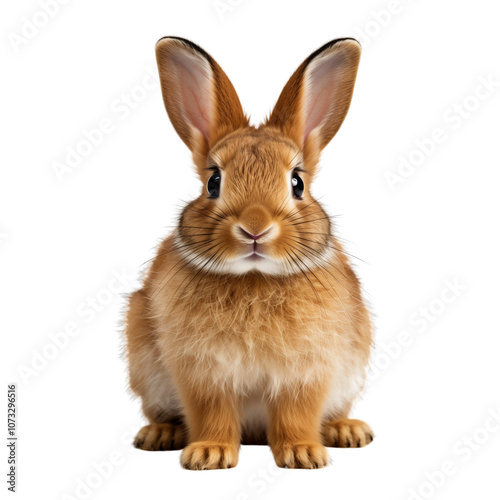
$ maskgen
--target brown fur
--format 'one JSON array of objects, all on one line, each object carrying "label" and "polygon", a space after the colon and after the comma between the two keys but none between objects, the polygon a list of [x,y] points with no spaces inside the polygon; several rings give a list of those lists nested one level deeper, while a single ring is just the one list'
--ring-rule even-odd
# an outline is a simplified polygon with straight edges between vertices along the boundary
[{"label": "brown fur", "polygon": [[[182,466],[192,469],[228,468],[237,465],[240,443],[269,443],[279,466],[307,468],[323,467],[327,462],[326,446],[362,446],[370,442],[373,434],[365,423],[347,419],[351,407],[362,388],[372,340],[372,328],[357,279],[339,242],[332,234],[332,222],[318,202],[312,198],[309,190],[321,150],[335,134],[347,113],[359,58],[359,45],[350,39],[329,43],[306,60],[292,76],[268,121],[259,127],[250,127],[229,79],[210,56],[190,42],[175,38],[164,38],[156,46],[165,103],[174,126],[185,143],[191,148],[200,178],[205,186],[216,164],[224,177],[220,198],[208,199],[206,191],[184,208],[177,228],[162,244],[141,289],[131,295],[126,330],[131,389],[142,398],[143,411],[150,423],[137,434],[136,447],[152,450],[184,448],[181,458]],[[325,109],[325,120],[309,134],[304,108],[305,81],[310,63],[316,64],[318,55],[343,66],[336,73],[335,95],[339,107]],[[238,235],[242,228],[256,236],[270,227],[272,236],[258,246],[276,265],[268,269],[239,272],[236,262],[248,246]],[[189,81],[182,80],[186,74],[195,79],[202,78],[191,90],[206,89],[211,105],[194,109]],[[293,199],[290,194],[290,171],[297,167],[306,187],[302,199]]]}]

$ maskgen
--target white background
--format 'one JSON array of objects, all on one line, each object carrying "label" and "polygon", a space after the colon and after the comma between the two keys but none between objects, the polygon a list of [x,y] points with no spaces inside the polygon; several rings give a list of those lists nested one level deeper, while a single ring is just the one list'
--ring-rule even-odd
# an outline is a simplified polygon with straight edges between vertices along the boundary
[{"label": "white background", "polygon": [[[498,498],[500,454],[499,333],[499,147],[500,85],[498,11],[491,0],[462,1],[440,0],[303,1],[222,0],[219,12],[211,1],[130,1],[68,0],[45,17],[39,1],[4,2],[1,18],[1,78],[0,285],[4,412],[8,382],[18,383],[18,499],[123,498],[235,500],[292,498],[385,499],[434,499]],[[245,109],[257,123],[270,111],[288,77],[309,53],[331,39],[353,35],[362,41],[363,53],[351,109],[340,132],[324,152],[314,192],[338,219],[337,233],[347,240],[347,249],[364,261],[353,260],[375,315],[377,334],[370,382],[353,415],[372,425],[377,439],[365,449],[331,449],[332,465],[319,471],[276,469],[268,447],[242,447],[239,466],[231,470],[196,472],[181,470],[178,452],[149,453],[136,450],[129,444],[142,423],[138,403],[128,394],[120,324],[126,298],[161,238],[167,234],[183,201],[199,192],[188,151],[167,120],[157,81],[153,44],[164,34],[191,38],[214,56],[233,81]],[[57,175],[53,164],[65,162],[68,149],[77,147],[105,119],[109,130],[73,170]],[[387,175],[397,174],[402,158],[413,162],[392,190]],[[2,446],[2,470],[6,472],[7,448]],[[121,273],[123,285],[112,277]],[[90,312],[93,299],[99,311]],[[68,338],[65,329],[77,328]],[[419,153],[418,140],[427,153]]]}]

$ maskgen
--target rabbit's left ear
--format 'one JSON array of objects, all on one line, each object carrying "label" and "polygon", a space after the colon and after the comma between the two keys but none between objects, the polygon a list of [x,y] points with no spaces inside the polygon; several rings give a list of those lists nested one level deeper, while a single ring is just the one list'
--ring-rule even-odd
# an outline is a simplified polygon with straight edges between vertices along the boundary
[{"label": "rabbit's left ear", "polygon": [[338,131],[348,111],[354,87],[361,51],[360,43],[353,39],[337,39],[326,44],[308,57],[299,67],[291,77],[285,86],[279,98],[273,111],[266,124],[280,129],[284,133],[295,141],[299,147],[304,148],[311,146],[318,151],[324,148]]}]

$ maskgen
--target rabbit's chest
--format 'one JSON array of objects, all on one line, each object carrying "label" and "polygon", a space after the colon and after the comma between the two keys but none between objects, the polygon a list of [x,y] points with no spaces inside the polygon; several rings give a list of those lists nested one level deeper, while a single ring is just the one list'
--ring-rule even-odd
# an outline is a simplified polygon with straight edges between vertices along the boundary
[{"label": "rabbit's chest", "polygon": [[[305,379],[314,379],[322,373],[332,373],[335,359],[341,351],[346,350],[347,346],[342,346],[334,330],[334,322],[321,321],[313,315],[302,314],[284,304],[263,304],[255,301],[250,304],[242,304],[238,307],[229,308],[225,313],[232,316],[214,329],[200,325],[195,334],[197,340],[193,345],[193,353],[215,380],[230,380],[238,387],[255,387],[262,383],[278,387],[284,381],[294,378]],[[212,320],[217,324],[217,318],[213,315]]]},{"label": "rabbit's chest", "polygon": [[234,364],[252,369],[256,369],[262,365],[277,365],[304,364],[323,361],[328,357],[335,346],[335,320],[327,311],[304,300],[284,300],[278,294],[269,296],[233,297],[231,301],[207,300],[192,309],[187,322],[183,325],[181,337],[185,344],[190,344],[191,353],[199,358],[204,357],[217,361],[226,366]]},{"label": "rabbit's chest", "polygon": [[197,364],[200,373],[208,373],[215,378],[240,380],[243,384],[267,377],[278,379],[289,378],[293,372],[301,377],[320,371],[332,372],[334,364],[341,358],[346,359],[351,357],[352,326],[346,332],[346,319],[350,316],[339,311],[329,293],[319,288],[312,290],[308,283],[301,287],[292,279],[281,283],[249,277],[229,279],[221,277],[186,290],[176,301],[170,300],[170,306],[161,316],[158,339],[163,357],[173,362]]},{"label": "rabbit's chest", "polygon": [[230,383],[244,392],[252,388],[268,386],[277,388],[293,379],[298,381],[311,380],[341,372],[343,365],[351,367],[359,356],[353,348],[351,328],[346,328],[346,318],[341,316],[325,295],[317,299],[314,293],[291,293],[290,289],[275,288],[262,293],[246,290],[236,289],[213,290],[214,294],[198,293],[187,294],[166,313],[158,326],[158,342],[162,357],[167,363],[195,366],[191,376],[209,377],[216,383]]}]

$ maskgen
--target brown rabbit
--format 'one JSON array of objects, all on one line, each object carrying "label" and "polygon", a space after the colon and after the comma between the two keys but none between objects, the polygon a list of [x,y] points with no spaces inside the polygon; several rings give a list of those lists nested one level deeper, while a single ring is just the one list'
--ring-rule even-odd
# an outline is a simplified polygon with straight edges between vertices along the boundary
[{"label": "brown rabbit", "polygon": [[332,233],[332,221],[310,192],[321,151],[338,131],[349,108],[360,56],[360,46],[354,39],[338,39],[325,44],[302,63],[285,86],[270,117],[259,127],[250,126],[229,78],[209,54],[188,40],[166,36],[155,45],[165,107],[178,134],[190,149],[203,187],[199,197],[184,207],[176,229],[162,243],[141,289],[131,295],[126,330],[131,389],[142,399],[142,409],[149,422],[136,436],[135,446],[145,450],[183,449],[180,462],[187,469],[229,468],[237,465],[240,443],[269,443],[278,466],[314,469],[328,464],[326,446],[359,447],[371,442],[374,434],[366,423],[348,418],[351,407],[363,388],[372,339],[371,321],[361,296],[359,283],[338,240]]}]

